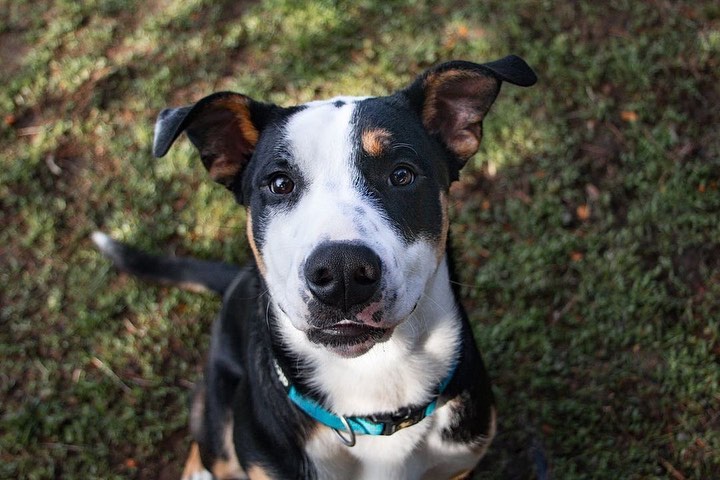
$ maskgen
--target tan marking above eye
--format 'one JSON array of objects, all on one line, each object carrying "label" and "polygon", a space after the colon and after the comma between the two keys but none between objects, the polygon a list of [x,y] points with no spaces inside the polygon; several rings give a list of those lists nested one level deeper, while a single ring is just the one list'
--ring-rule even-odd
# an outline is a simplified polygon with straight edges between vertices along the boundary
[{"label": "tan marking above eye", "polygon": [[375,157],[379,157],[386,151],[390,144],[393,135],[387,130],[382,128],[376,128],[363,131],[362,136],[362,149],[369,155]]}]

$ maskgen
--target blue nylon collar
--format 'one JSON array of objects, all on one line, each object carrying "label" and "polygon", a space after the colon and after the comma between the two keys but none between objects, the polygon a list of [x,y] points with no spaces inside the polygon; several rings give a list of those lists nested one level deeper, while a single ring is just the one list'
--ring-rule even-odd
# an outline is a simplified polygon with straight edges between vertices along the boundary
[{"label": "blue nylon collar", "polygon": [[400,430],[416,424],[433,413],[436,409],[439,397],[445,390],[454,376],[459,361],[457,357],[452,364],[446,376],[436,389],[431,401],[424,406],[412,408],[407,407],[391,414],[347,417],[338,416],[325,408],[316,401],[299,392],[290,382],[277,361],[273,359],[274,367],[279,380],[286,390],[288,397],[295,405],[312,418],[339,432],[343,431],[347,432],[349,426],[352,439],[352,445],[341,436],[348,446],[354,445],[354,434],[371,435],[390,435]]}]

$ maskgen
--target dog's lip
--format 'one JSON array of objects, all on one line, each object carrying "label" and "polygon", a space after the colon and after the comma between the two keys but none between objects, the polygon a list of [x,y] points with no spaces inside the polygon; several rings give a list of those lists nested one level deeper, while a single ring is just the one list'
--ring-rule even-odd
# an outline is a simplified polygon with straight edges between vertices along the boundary
[{"label": "dog's lip", "polygon": [[317,344],[342,357],[347,358],[352,358],[362,355],[374,347],[374,345],[389,339],[393,332],[393,328],[382,328],[370,326],[366,324],[355,322],[347,322],[343,321],[323,328],[314,328],[307,332],[307,336],[310,341]]},{"label": "dog's lip", "polygon": [[314,328],[307,332],[309,339],[314,342],[332,346],[347,345],[351,345],[368,341],[377,341],[383,338],[389,329],[375,327],[361,323],[355,322],[344,321],[322,328]]}]

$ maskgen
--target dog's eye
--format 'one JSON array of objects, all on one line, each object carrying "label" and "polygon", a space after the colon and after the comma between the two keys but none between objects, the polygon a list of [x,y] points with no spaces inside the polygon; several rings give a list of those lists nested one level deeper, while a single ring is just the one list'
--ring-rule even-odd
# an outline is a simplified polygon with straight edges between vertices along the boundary
[{"label": "dog's eye", "polygon": [[413,170],[406,166],[399,166],[392,172],[389,178],[391,184],[398,187],[405,186],[409,185],[413,183],[415,179],[415,174]]},{"label": "dog's eye", "polygon": [[294,182],[290,178],[290,177],[283,173],[277,173],[270,179],[269,188],[272,193],[279,195],[286,195],[292,192],[294,188]]}]

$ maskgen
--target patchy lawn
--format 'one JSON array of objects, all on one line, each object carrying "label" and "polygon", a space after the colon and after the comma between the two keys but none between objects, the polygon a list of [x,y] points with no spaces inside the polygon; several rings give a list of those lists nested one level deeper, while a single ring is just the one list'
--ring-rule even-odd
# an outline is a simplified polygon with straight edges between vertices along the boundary
[{"label": "patchy lawn", "polygon": [[488,119],[483,148],[452,191],[453,235],[464,295],[496,387],[500,412],[499,435],[477,478],[532,478],[545,455],[554,478],[720,478],[720,15],[717,1],[580,2],[514,1],[461,2],[381,1],[290,2],[169,1],[0,2],[0,226],[0,478],[177,478],[189,441],[186,425],[188,395],[206,351],[210,324],[220,302],[214,298],[145,284],[116,274],[92,247],[87,236],[97,228],[150,250],[240,262],[250,255],[244,238],[244,217],[221,187],[210,183],[187,141],[161,161],[150,157],[153,121],[160,108],[192,102],[215,90],[229,89],[285,105],[341,94],[383,94],[405,85],[428,65],[454,58],[485,61],[516,52],[536,69],[541,82],[531,90],[505,88]]}]

